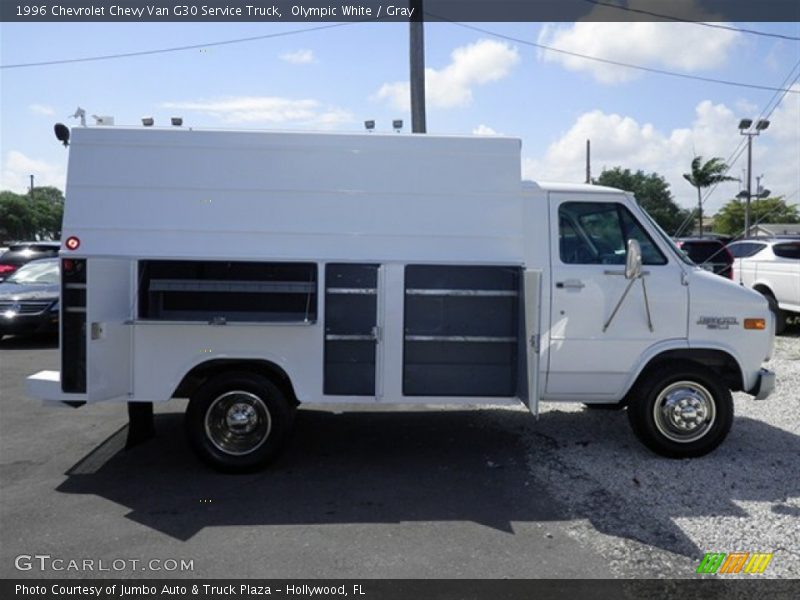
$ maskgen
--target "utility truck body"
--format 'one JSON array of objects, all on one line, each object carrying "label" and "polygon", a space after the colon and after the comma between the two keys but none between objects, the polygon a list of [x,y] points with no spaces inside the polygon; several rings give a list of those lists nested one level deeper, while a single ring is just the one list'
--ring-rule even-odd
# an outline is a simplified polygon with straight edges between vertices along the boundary
[{"label": "utility truck body", "polygon": [[28,393],[43,400],[77,405],[104,401],[127,402],[132,407],[188,396],[187,433],[199,456],[217,468],[242,471],[264,464],[280,449],[298,403],[524,403],[535,413],[540,400],[626,405],[636,434],[651,449],[668,456],[696,456],[714,449],[728,433],[733,413],[730,390],[743,390],[763,399],[771,392],[775,375],[760,367],[772,350],[774,324],[764,298],[690,264],[626,192],[590,185],[548,185],[520,181],[520,141],[508,138],[132,129],[79,127],[72,131],[62,240],[61,372],[43,371],[28,377]]}]

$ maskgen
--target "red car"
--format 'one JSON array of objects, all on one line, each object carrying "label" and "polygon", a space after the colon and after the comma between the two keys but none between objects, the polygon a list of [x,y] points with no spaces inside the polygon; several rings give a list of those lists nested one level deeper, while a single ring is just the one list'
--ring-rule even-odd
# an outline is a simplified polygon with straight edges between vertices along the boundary
[{"label": "red car", "polygon": [[699,266],[729,279],[733,279],[733,271],[732,267],[734,260],[732,255],[723,242],[717,239],[711,238],[680,238],[676,240],[677,246],[694,262]]}]

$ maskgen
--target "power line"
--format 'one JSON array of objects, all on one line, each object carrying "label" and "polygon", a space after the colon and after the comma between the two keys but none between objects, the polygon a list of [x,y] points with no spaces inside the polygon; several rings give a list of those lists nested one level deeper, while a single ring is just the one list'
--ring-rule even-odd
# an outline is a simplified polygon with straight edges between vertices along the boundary
[{"label": "power line", "polygon": [[598,0],[582,0],[587,3],[623,11],[631,12],[660,18],[665,20],[696,25],[710,28],[726,30],[754,35],[788,40],[793,41],[800,41],[800,37],[772,33],[749,29],[744,28],[740,28],[713,23],[692,20],[653,12],[609,3]]},{"label": "power line", "polygon": [[475,31],[498,38],[541,49],[584,59],[647,72],[680,78],[724,85],[777,92],[792,93],[800,94],[800,90],[753,84],[693,75],[627,63],[583,54],[549,46],[503,34],[472,25],[448,20],[426,12],[433,17],[450,23],[457,26]]},{"label": "power line", "polygon": [[[729,156],[725,163],[728,167],[723,174],[727,174],[742,154],[746,146],[746,140],[743,138]],[[766,112],[769,105],[775,97],[775,96],[769,101],[756,120],[764,119],[768,119],[781,103],[785,96],[785,92],[772,107],[768,112]],[[692,220],[697,209],[692,210],[673,236],[678,237]],[[705,203],[718,187],[719,182],[714,184],[704,196],[701,202]],[[792,77],[793,73],[800,65],[799,61],[792,69],[782,85]],[[799,192],[796,190],[787,196],[784,196],[784,202]],[[790,85],[794,85],[800,78],[800,71],[794,78]]]},{"label": "power line", "polygon": [[[776,92],[768,102],[755,121],[757,122],[762,119],[768,119],[782,102],[786,95],[785,91],[770,108],[769,107],[779,92]],[[742,154],[746,146],[746,141],[743,137],[742,139],[726,161],[728,168],[724,174],[727,174]],[[794,73],[800,66],[800,61],[798,61],[791,70],[781,85],[785,87],[792,77],[795,79],[788,84],[788,89],[800,79],[800,70],[795,77]],[[703,204],[711,195],[716,189],[719,183],[715,183],[709,190],[702,199]]]},{"label": "power line", "polygon": [[8,65],[0,65],[0,69],[9,69],[35,67],[116,59],[175,52],[242,43],[287,36],[340,27],[357,23],[362,21],[352,21],[354,22],[337,23],[256,36],[174,47],[115,54],[37,62],[12,64]]}]

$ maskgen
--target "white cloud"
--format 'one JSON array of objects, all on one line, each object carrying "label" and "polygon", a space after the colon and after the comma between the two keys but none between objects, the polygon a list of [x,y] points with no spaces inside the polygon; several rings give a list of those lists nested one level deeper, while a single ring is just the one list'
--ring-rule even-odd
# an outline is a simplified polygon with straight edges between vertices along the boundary
[{"label": "white cloud", "polygon": [[183,102],[168,102],[161,105],[165,108],[192,111],[207,115],[228,124],[290,124],[300,126],[314,126],[328,128],[354,121],[351,113],[338,107],[324,106],[321,102],[311,99],[295,99],[276,97],[231,97],[214,100],[206,100]]},{"label": "white cloud", "polygon": [[40,115],[47,116],[51,116],[55,115],[55,110],[50,106],[42,104],[32,104],[28,106],[29,110],[35,114]]},{"label": "white cloud", "polygon": [[492,128],[483,124],[481,124],[472,130],[473,135],[488,135],[486,136],[498,135],[496,131]]},{"label": "white cloud", "polygon": [[64,191],[66,178],[65,169],[66,159],[63,165],[35,159],[27,156],[21,152],[12,150],[6,153],[0,173],[0,189],[13,191],[17,193],[23,193],[28,190],[30,183],[30,176],[34,174],[34,185],[38,187],[43,186],[54,186]]},{"label": "white cloud", "polygon": [[308,49],[302,49],[292,52],[288,52],[280,55],[281,60],[293,64],[309,64],[315,62],[315,58],[312,50]]},{"label": "white cloud", "polygon": [[[670,184],[673,195],[683,207],[694,207],[697,192],[681,177],[689,168],[692,159],[697,153],[705,158],[720,157],[727,160],[742,141],[737,128],[740,114],[721,104],[704,101],[696,106],[694,120],[689,127],[663,131],[648,123],[640,123],[630,117],[596,110],[580,115],[571,128],[549,146],[543,157],[526,157],[523,163],[523,176],[529,180],[581,182],[585,179],[585,157],[586,139],[591,140],[592,176],[597,177],[604,168],[620,167],[661,174]],[[772,127],[753,142],[753,176],[765,173],[764,184],[776,195],[790,195],[800,188],[800,100],[796,94],[787,94],[783,103],[772,116]],[[713,214],[740,190],[736,181],[719,185],[707,201],[706,209]],[[745,151],[733,163],[728,175],[741,178],[746,161]]]},{"label": "white cloud", "polygon": [[[800,203],[800,94],[789,93],[770,117],[771,126],[754,140],[754,156],[756,156],[755,148],[762,146],[770,148],[770,153],[767,158],[768,162],[761,161],[754,165],[754,174],[765,174],[763,185],[776,193],[785,195],[794,194],[788,201],[792,203]],[[791,89],[800,92],[800,84],[794,84]],[[781,151],[772,153],[773,148]]]},{"label": "white cloud", "polygon": [[[580,22],[569,25],[545,25],[538,35],[538,43],[570,52],[626,63],[691,73],[716,68],[725,64],[731,52],[742,36],[738,32],[722,29],[707,28],[690,23],[638,22]],[[629,81],[641,75],[640,71],[541,49],[537,53],[541,61],[557,63],[569,70],[588,72],[600,83],[611,84]]]},{"label": "white cloud", "polygon": [[[507,44],[491,40],[480,40],[472,44],[457,48],[451,54],[451,62],[442,69],[427,68],[425,73],[426,101],[429,106],[437,108],[450,108],[467,105],[472,101],[474,87],[483,85],[505,78],[519,61],[518,50]],[[410,105],[408,81],[384,83],[376,94],[375,98],[388,101],[397,110],[408,110]]]}]

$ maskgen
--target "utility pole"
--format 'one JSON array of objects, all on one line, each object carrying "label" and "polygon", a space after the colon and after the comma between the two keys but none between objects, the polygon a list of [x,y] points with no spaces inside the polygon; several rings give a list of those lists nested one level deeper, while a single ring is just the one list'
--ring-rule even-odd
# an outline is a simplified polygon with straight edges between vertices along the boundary
[{"label": "utility pole", "polygon": [[34,176],[32,173],[30,176],[30,190],[29,190],[31,202],[33,200],[34,186]]},{"label": "utility pole", "polygon": [[425,82],[424,33],[423,0],[410,0],[410,7],[414,9],[412,20],[410,22],[410,44],[409,48],[410,68],[410,86],[412,129],[412,133],[426,133]]},{"label": "utility pole", "polygon": [[590,141],[588,138],[586,141],[586,183],[591,185],[591,154]]}]

